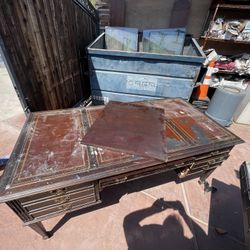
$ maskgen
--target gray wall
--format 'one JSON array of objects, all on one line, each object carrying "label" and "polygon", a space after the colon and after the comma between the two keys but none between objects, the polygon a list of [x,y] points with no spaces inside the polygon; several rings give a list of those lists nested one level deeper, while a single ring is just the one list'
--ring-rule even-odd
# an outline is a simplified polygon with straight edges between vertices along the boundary
[{"label": "gray wall", "polygon": [[[175,0],[126,0],[126,26],[131,27],[136,27],[140,29],[151,28],[167,28],[169,25],[173,4]],[[192,5],[188,24],[187,29],[188,33],[192,34],[196,37],[199,37],[202,31],[202,26],[207,14],[211,1],[212,0],[192,0]]]}]

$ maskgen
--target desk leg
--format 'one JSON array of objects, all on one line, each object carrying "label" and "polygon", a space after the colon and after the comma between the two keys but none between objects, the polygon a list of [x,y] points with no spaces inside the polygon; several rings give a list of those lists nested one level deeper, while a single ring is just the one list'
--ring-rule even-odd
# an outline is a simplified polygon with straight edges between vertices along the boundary
[{"label": "desk leg", "polygon": [[[20,201],[18,200],[14,200],[6,203],[17,215],[24,223],[25,225],[25,222],[30,221],[33,219],[29,214],[27,210],[22,206]],[[37,223],[29,224],[28,226],[43,237],[43,239],[48,239],[50,236],[48,232],[46,230],[41,222],[35,222]]]},{"label": "desk leg", "polygon": [[48,239],[50,236],[48,232],[46,230],[41,222],[37,222],[33,224],[31,224],[28,226],[43,237],[43,239]]},{"label": "desk leg", "polygon": [[200,177],[198,183],[201,185],[203,185],[204,191],[205,192],[211,192],[213,193],[217,191],[217,188],[214,187],[209,185],[209,184],[206,180],[213,172],[216,169],[211,169],[213,170],[207,171],[203,174]]}]

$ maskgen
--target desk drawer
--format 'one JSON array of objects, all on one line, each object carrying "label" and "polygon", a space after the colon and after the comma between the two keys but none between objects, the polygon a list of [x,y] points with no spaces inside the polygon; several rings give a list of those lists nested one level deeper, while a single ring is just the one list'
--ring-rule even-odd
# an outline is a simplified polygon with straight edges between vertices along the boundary
[{"label": "desk drawer", "polygon": [[102,190],[106,187],[122,183],[152,175],[164,172],[171,170],[175,170],[180,178],[182,178],[194,173],[203,172],[214,168],[222,163],[226,159],[229,157],[229,150],[225,150],[221,151],[212,152],[211,155],[209,154],[200,155],[192,158],[186,161],[179,162],[175,164],[176,163],[171,163],[161,164],[146,168],[141,169],[110,177],[99,180],[99,185]]},{"label": "desk drawer", "polygon": [[36,211],[37,209],[53,207],[53,206],[63,204],[68,202],[69,201],[77,199],[77,198],[86,197],[89,195],[93,195],[93,193],[91,189],[87,189],[89,190],[83,190],[71,193],[67,193],[59,195],[54,197],[50,197],[50,198],[37,201],[31,203],[27,203],[21,204],[30,211]]},{"label": "desk drawer", "polygon": [[80,198],[73,200],[69,200],[69,201],[62,204],[57,204],[57,205],[46,208],[37,209],[29,212],[29,215],[33,217],[34,218],[38,219],[41,217],[50,216],[62,213],[67,213],[71,211],[86,207],[87,207],[96,203],[98,203],[95,196],[87,196],[89,197]]},{"label": "desk drawer", "polygon": [[61,188],[38,194],[30,196],[20,199],[21,202],[24,206],[36,203],[43,202],[50,199],[56,198],[60,196],[74,193],[80,191],[92,190],[92,193],[94,188],[94,183],[82,183],[84,184],[79,184],[67,187]]},{"label": "desk drawer", "polygon": [[98,203],[99,199],[99,192],[95,183],[83,183],[85,184],[80,184],[64,188],[53,190],[48,192],[27,197],[23,198],[19,200],[22,206],[27,212],[31,216],[35,218],[42,216],[46,216],[48,214],[66,211],[70,211],[71,209],[75,210],[78,206],[82,207]]},{"label": "desk drawer", "polygon": [[175,172],[176,170],[176,172],[180,178],[184,178],[195,173],[200,173],[204,171],[210,171],[208,170],[213,169],[217,166],[221,165],[225,159],[226,160],[229,156],[229,152],[230,151],[226,150],[225,151],[215,152],[213,152],[205,157],[205,155],[201,156],[199,156],[190,161],[181,163],[175,165],[176,167]]}]

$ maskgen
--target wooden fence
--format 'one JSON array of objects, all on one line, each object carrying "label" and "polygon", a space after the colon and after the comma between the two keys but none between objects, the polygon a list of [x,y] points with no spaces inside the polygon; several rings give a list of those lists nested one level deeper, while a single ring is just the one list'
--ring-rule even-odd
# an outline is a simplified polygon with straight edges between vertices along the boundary
[{"label": "wooden fence", "polygon": [[85,48],[97,35],[97,27],[98,19],[95,10],[87,0],[1,0],[0,5],[0,33],[3,51],[16,86],[20,93],[24,105],[31,111],[35,111],[65,108],[71,107],[81,100],[89,96],[89,83],[88,81]]}]

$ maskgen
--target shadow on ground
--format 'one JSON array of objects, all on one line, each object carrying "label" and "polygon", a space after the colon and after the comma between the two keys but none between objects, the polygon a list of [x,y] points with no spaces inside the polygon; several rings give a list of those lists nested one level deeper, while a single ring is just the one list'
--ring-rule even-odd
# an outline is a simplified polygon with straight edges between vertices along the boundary
[{"label": "shadow on ground", "polygon": [[[240,189],[237,187],[232,185],[228,185],[213,178],[212,185],[218,189],[218,192],[212,194],[210,203],[208,227],[208,234],[204,231],[200,224],[186,214],[184,207],[180,201],[172,202],[161,199],[154,202],[151,207],[150,207],[133,212],[127,215],[124,219],[124,230],[128,247],[128,249],[208,249],[219,250],[224,249],[231,250],[245,249],[243,244],[244,240],[243,227],[243,222],[241,202],[238,202],[240,198]],[[164,221],[162,225],[152,224],[141,226],[140,223],[145,218],[169,208],[177,210],[193,234],[193,238],[190,239],[185,237],[182,223],[179,216],[173,215],[169,215]]]},{"label": "shadow on ground", "polygon": [[172,202],[162,200],[164,199],[159,199],[154,202],[151,207],[139,210],[131,213],[124,218],[124,223],[123,223],[128,249],[194,249],[195,240],[192,238],[190,239],[184,236],[184,230],[179,216],[173,214],[168,216],[164,221],[162,225],[156,224],[152,224],[140,226],[140,222],[147,217],[157,213],[159,213],[166,209],[170,208],[178,211],[186,223],[189,227],[190,231],[194,230],[204,237],[206,237],[206,234],[198,224],[194,221],[185,213],[185,209],[180,201]]},{"label": "shadow on ground", "polygon": [[101,193],[101,197],[102,203],[86,208],[66,214],[54,227],[49,233],[52,235],[58,230],[66,223],[72,218],[80,215],[109,206],[119,203],[120,198],[124,195],[130,193],[137,192],[169,182],[177,179],[175,172],[169,171],[168,173],[160,174],[144,178],[142,181],[142,179],[129,182],[105,188]]},{"label": "shadow on ground", "polygon": [[[161,199],[156,200],[150,207],[135,211],[125,216],[123,224],[128,249],[207,249],[219,250],[223,249],[232,250],[244,249],[243,220],[242,213],[240,189],[235,186],[226,184],[214,178],[211,184],[219,190],[212,194],[211,198],[209,214],[208,229],[205,233],[204,227],[192,218],[188,216],[183,205],[180,201],[165,201]],[[95,210],[118,203],[122,196],[129,193],[141,191],[157,185],[160,185],[173,180],[176,175],[168,173],[146,178],[142,180],[133,181],[104,189],[102,193],[102,203],[95,206],[67,214],[54,226],[50,233],[52,235],[73,217]],[[167,209],[171,209],[177,211],[179,216],[172,214],[166,217],[162,225],[156,224],[152,224],[141,226],[140,222],[144,219],[155,214],[162,212]],[[185,238],[183,225],[182,221],[186,223],[193,235],[193,238]],[[203,191],[201,186],[201,193]],[[181,216],[183,220],[180,220]]]}]

